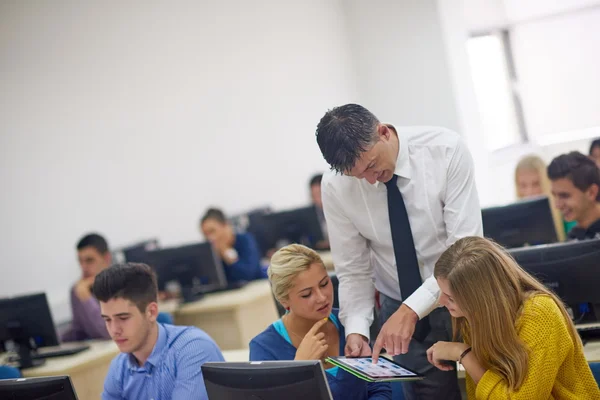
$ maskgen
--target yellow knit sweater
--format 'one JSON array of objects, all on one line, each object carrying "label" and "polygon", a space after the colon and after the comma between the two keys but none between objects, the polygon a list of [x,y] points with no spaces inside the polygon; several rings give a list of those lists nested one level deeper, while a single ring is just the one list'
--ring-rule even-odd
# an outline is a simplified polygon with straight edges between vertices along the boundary
[{"label": "yellow knit sweater", "polygon": [[466,380],[468,398],[480,400],[487,399],[519,399],[544,400],[549,399],[572,400],[600,400],[600,391],[586,360],[580,342],[574,342],[569,333],[567,324],[557,305],[548,295],[537,295],[526,300],[521,316],[515,325],[519,336],[529,349],[528,371],[522,386],[516,391],[509,394],[507,383],[500,375],[491,370],[487,371],[476,386],[471,378],[467,375]]}]

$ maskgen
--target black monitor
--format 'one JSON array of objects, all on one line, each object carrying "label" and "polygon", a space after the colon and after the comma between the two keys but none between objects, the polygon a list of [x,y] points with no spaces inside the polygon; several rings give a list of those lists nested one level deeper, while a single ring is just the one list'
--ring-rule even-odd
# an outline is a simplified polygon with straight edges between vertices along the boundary
[{"label": "black monitor", "polygon": [[120,262],[144,262],[147,258],[146,253],[159,249],[160,247],[158,239],[149,239],[118,249],[114,251],[115,258]]},{"label": "black monitor", "polygon": [[530,273],[535,276],[562,298],[565,303],[570,304],[587,303],[600,304],[600,238],[587,240],[528,247],[508,250],[510,254],[514,257],[518,264]]},{"label": "black monitor", "polygon": [[209,242],[157,250],[146,253],[146,257],[143,261],[152,267],[157,274],[159,290],[164,290],[167,282],[176,281],[180,284],[183,294],[189,293],[193,295],[211,292],[227,288],[227,281],[221,260],[214,251]]},{"label": "black monitor", "polygon": [[546,196],[537,198],[525,200],[505,206],[486,208],[482,210],[482,215],[484,236],[492,239],[506,248],[515,248],[527,245],[537,245],[557,242],[557,236],[549,200]]},{"label": "black monitor", "polygon": [[17,347],[21,369],[42,364],[44,360],[33,360],[31,352],[39,347],[57,346],[59,343],[52,317],[45,293],[38,293],[29,295],[0,299],[0,346],[7,350],[7,342],[11,342]]},{"label": "black monitor", "polygon": [[224,362],[211,362],[203,364],[201,368],[203,377],[209,398],[223,400],[245,400],[249,399],[272,400],[307,400],[328,400],[332,399],[327,381],[320,360],[311,361],[273,361],[232,363]]},{"label": "black monitor", "polygon": [[55,400],[77,400],[77,396],[70,379],[68,376],[56,376],[54,377],[26,378],[0,380],[0,399],[46,400],[50,399]]},{"label": "black monitor", "polygon": [[269,248],[279,248],[282,244],[297,243],[302,244],[314,248],[316,243],[324,239],[322,229],[315,206],[301,208],[269,214],[262,217],[268,237],[267,239]]},{"label": "black monitor", "polygon": [[271,207],[262,207],[250,211],[230,218],[230,221],[237,232],[246,232],[252,234],[256,240],[262,255],[265,255],[270,248],[270,243],[267,226],[264,221],[264,216],[272,213]]}]

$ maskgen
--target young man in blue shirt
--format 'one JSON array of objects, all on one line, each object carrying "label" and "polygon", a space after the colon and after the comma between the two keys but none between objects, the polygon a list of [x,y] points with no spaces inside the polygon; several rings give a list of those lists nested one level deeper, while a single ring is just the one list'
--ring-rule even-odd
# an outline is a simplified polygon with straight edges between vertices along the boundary
[{"label": "young man in blue shirt", "polygon": [[105,321],[108,332],[122,353],[113,360],[106,378],[102,396],[102,400],[129,399],[208,399],[200,367],[207,361],[225,361],[216,343],[203,330],[193,327],[165,325],[155,322],[158,314],[156,277],[150,268],[143,264],[128,263],[120,265],[115,265],[101,272],[94,281],[93,292],[100,303],[101,313]]}]

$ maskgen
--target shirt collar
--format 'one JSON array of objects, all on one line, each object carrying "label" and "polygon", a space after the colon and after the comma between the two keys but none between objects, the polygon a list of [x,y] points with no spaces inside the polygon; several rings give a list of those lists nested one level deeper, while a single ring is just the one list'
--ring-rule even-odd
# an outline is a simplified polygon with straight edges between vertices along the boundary
[{"label": "shirt collar", "polygon": [[144,368],[149,363],[152,367],[156,367],[161,358],[164,349],[165,349],[167,341],[167,336],[166,331],[163,325],[159,323],[158,326],[158,337],[152,352],[146,362],[143,366],[139,366],[133,354],[129,353],[129,369],[136,370],[140,368]]},{"label": "shirt collar", "polygon": [[394,173],[400,177],[405,178],[411,180],[411,171],[409,155],[408,148],[408,139],[404,133],[400,131],[395,128],[398,137],[399,147],[398,155],[397,159],[396,166]]}]

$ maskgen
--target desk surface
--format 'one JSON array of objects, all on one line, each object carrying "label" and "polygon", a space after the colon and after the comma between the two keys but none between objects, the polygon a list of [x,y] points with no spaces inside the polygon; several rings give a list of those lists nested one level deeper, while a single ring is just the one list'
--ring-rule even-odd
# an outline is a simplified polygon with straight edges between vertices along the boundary
[{"label": "desk surface", "polygon": [[39,367],[30,368],[23,370],[23,376],[28,377],[53,376],[60,375],[71,375],[82,370],[86,369],[95,364],[108,363],[120,352],[113,341],[89,341],[90,348],[77,354],[69,356],[51,358],[47,359],[45,364]]},{"label": "desk surface", "polygon": [[190,314],[196,314],[202,312],[212,312],[221,310],[230,309],[249,303],[264,296],[272,296],[271,287],[267,279],[250,282],[241,288],[232,290],[208,294],[200,300],[185,304],[180,305],[175,313],[183,315]]}]

